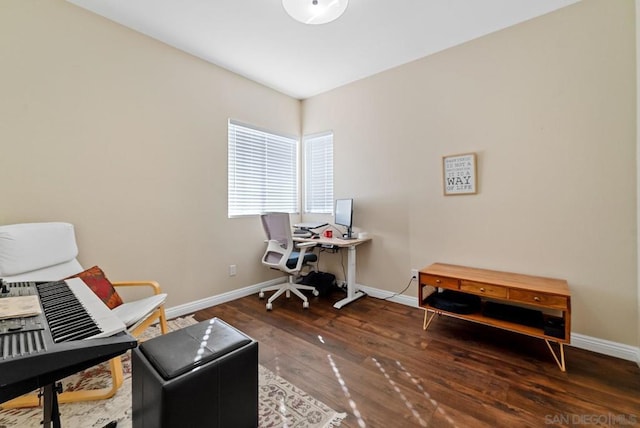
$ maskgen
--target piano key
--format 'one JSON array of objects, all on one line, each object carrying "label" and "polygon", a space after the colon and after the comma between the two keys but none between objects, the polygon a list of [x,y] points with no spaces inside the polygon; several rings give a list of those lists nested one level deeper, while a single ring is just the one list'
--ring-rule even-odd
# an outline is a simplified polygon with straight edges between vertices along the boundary
[{"label": "piano key", "polygon": [[[80,278],[38,285],[38,290],[48,323],[57,336],[59,340],[74,340],[77,336],[75,327],[72,334],[66,335],[59,332],[65,331],[65,323],[70,330],[70,325],[75,326],[75,322],[80,319],[86,319],[87,325],[97,325],[98,329],[89,337],[107,337],[125,329],[124,324],[118,320],[104,304],[84,283]],[[93,316],[95,311],[101,316]]]}]

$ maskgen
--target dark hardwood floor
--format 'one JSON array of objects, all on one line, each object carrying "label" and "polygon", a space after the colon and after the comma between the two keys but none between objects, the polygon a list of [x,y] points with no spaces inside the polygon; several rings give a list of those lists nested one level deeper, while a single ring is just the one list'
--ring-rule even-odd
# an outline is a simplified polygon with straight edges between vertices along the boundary
[{"label": "dark hardwood floor", "polygon": [[369,297],[363,298],[339,310],[333,308],[332,303],[342,297],[340,291],[329,297],[310,298],[310,309],[303,309],[300,299],[281,297],[274,302],[272,311],[266,311],[264,301],[253,295],[197,312],[195,317],[200,320],[219,317],[259,341],[259,357],[260,363],[334,409],[348,414],[341,427],[531,427],[554,426],[640,426],[640,368],[634,363],[566,346],[567,373],[561,372],[550,354],[544,341],[444,316],[437,318],[426,332],[422,329],[423,310]]}]

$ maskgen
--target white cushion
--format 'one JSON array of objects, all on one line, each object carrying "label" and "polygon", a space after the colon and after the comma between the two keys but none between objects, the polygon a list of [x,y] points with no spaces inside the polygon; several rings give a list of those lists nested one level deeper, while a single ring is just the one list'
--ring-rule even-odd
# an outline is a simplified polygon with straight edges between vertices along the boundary
[{"label": "white cushion", "polygon": [[124,303],[111,311],[131,330],[137,326],[135,325],[144,319],[166,301],[167,294],[163,293],[154,295],[134,301]]},{"label": "white cushion", "polygon": [[10,277],[25,273],[39,270],[74,261],[78,254],[73,225],[60,222],[48,222],[46,223],[28,223],[0,226],[0,277]]},{"label": "white cushion", "polygon": [[17,275],[7,276],[0,276],[7,282],[16,282],[29,281],[44,282],[55,281],[63,279],[81,272],[84,270],[77,260],[73,259],[71,261],[42,269],[23,273]]}]

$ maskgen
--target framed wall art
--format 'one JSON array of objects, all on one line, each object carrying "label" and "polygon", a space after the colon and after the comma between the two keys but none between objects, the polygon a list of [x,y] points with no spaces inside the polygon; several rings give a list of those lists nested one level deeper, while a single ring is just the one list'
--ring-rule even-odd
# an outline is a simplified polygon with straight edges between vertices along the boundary
[{"label": "framed wall art", "polygon": [[445,196],[452,195],[477,194],[477,188],[476,153],[461,154],[448,156],[443,156],[443,187]]}]

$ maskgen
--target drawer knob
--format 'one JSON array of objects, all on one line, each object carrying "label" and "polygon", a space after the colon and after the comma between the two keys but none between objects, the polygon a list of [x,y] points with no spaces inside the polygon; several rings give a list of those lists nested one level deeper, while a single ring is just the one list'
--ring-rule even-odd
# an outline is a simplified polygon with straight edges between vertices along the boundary
[{"label": "drawer knob", "polygon": [[480,289],[481,292],[485,292],[485,288],[483,287],[481,288]]},{"label": "drawer knob", "polygon": [[442,281],[438,279],[437,278],[436,283],[440,284],[441,282]]},{"label": "drawer knob", "polygon": [[534,301],[539,302],[540,302],[541,298],[540,300],[540,297],[536,296],[533,297]]}]

